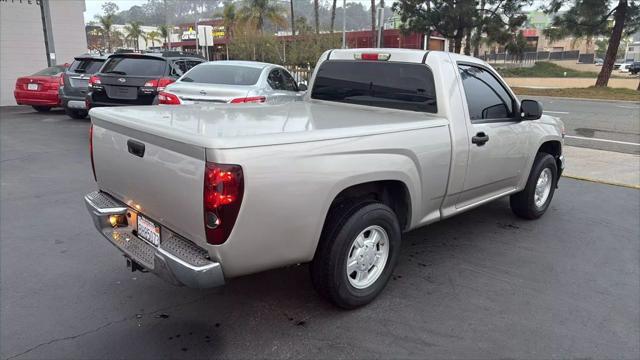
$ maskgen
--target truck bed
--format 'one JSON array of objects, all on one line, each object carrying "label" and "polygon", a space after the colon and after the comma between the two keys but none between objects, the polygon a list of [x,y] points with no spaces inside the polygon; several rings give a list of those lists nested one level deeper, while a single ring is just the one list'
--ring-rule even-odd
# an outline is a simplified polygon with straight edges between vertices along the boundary
[{"label": "truck bed", "polygon": [[[274,105],[262,104],[213,104],[182,106],[149,106],[102,108],[92,109],[90,113],[93,122],[98,126],[114,128],[108,124],[161,137],[199,148],[224,149],[294,143],[351,137],[409,130],[434,126],[434,121],[441,125],[446,124],[448,120],[436,116],[418,112],[390,110],[381,108],[348,104],[328,103],[321,101],[308,101]],[[394,118],[394,122],[389,122],[389,118]]]}]

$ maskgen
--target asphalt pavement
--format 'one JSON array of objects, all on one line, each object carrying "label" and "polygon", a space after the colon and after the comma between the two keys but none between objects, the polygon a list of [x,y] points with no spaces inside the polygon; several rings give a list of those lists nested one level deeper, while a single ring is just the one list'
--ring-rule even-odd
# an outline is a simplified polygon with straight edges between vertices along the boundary
[{"label": "asphalt pavement", "polygon": [[542,102],[545,114],[558,117],[565,123],[567,135],[566,144],[572,146],[636,154],[640,154],[640,104],[628,101],[615,101],[568,99],[520,95],[521,99],[525,98],[534,99]]},{"label": "asphalt pavement", "polygon": [[472,359],[520,358],[602,358],[635,359],[640,358],[640,190],[563,178],[547,215],[536,221],[524,221],[513,216],[505,198],[461,215],[405,234],[399,264],[387,288],[374,303],[353,311],[338,310],[317,297],[310,284],[307,266],[303,265],[235,279],[221,289],[201,290],[174,287],[149,274],[127,272],[122,255],[95,231],[83,203],[83,195],[95,189],[88,152],[88,120],[71,120],[62,113],[38,114],[28,108],[0,108],[0,359],[221,358],[441,358]]}]

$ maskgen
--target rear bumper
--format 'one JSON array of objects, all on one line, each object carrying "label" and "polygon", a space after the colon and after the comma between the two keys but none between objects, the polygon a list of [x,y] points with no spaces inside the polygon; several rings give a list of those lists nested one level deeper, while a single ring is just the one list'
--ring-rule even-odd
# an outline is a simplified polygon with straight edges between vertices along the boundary
[{"label": "rear bumper", "polygon": [[64,107],[72,109],[86,109],[86,107],[85,96],[68,96],[61,94],[60,95],[60,103],[62,107]]},{"label": "rear bumper", "polygon": [[59,106],[60,103],[57,89],[56,91],[38,91],[18,90],[14,90],[14,96],[17,104],[20,105],[50,106],[53,107]]},{"label": "rear bumper", "polygon": [[[103,192],[96,191],[85,195],[85,203],[97,230],[132,261],[169,282],[175,285],[196,288],[209,288],[224,285],[225,281],[221,265],[209,259],[206,251],[162,226],[161,231],[161,241],[158,247],[152,245],[136,236],[136,220],[137,214],[134,210]],[[116,227],[111,226],[109,216],[121,216],[126,217],[128,225]]]}]

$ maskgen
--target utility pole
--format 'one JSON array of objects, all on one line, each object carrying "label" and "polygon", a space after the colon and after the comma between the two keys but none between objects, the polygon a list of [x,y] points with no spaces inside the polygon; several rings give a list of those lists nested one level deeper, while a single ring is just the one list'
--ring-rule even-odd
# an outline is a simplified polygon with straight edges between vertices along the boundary
[{"label": "utility pole", "polygon": [[377,48],[381,48],[383,45],[383,37],[384,17],[384,7],[380,7],[376,10],[378,10],[378,20],[379,24],[378,33],[377,44]]},{"label": "utility pole", "polygon": [[45,49],[47,57],[47,63],[49,67],[56,65],[56,60],[55,47],[53,35],[53,31],[51,22],[51,18],[49,4],[49,0],[40,0],[40,6],[42,21],[44,35]]},{"label": "utility pole", "polygon": [[345,49],[347,48],[346,39],[346,0],[343,0],[343,18],[342,44],[342,48]]}]

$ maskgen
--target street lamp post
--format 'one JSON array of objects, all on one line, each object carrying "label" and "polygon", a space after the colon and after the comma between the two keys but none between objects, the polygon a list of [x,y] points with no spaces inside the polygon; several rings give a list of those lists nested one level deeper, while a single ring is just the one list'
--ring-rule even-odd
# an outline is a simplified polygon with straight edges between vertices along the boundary
[{"label": "street lamp post", "polygon": [[346,0],[343,0],[343,20],[342,43],[342,48],[345,49],[347,48],[346,43]]}]

